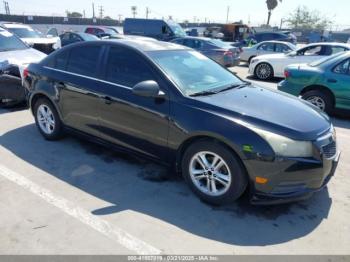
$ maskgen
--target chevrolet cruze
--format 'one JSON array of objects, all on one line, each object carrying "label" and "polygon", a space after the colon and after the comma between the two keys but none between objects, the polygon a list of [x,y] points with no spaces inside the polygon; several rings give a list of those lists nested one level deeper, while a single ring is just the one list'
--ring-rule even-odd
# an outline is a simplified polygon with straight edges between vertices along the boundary
[{"label": "chevrolet cruze", "polygon": [[215,204],[222,204],[236,200],[247,190],[253,204],[273,204],[303,199],[325,187],[335,171],[339,157],[334,129],[328,117],[312,105],[286,94],[256,86],[242,80],[212,60],[191,49],[171,43],[127,39],[125,40],[89,42],[70,45],[52,54],[39,63],[30,65],[26,71],[26,85],[29,90],[28,100],[39,131],[47,141],[59,139],[64,131],[74,132],[95,141],[129,153],[141,155],[176,168],[183,176],[193,191],[204,201]]}]

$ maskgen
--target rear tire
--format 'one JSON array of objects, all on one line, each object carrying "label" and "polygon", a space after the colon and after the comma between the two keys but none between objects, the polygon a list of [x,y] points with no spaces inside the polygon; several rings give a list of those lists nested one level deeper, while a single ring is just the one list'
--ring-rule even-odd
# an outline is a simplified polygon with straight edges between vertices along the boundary
[{"label": "rear tire", "polygon": [[259,64],[255,67],[255,69],[254,74],[256,78],[257,78],[260,80],[269,80],[273,78],[274,76],[274,72],[272,66],[269,64],[264,62]]},{"label": "rear tire", "polygon": [[325,93],[319,90],[314,90],[306,92],[302,95],[302,99],[303,99],[311,103],[316,106],[321,110],[329,114],[333,112],[334,108],[334,106],[331,97]]},{"label": "rear tire", "polygon": [[208,203],[218,205],[234,202],[236,200],[244,193],[248,183],[245,170],[239,158],[230,150],[223,145],[210,141],[203,140],[192,144],[185,152],[182,163],[182,172],[186,181],[192,190],[199,198]]},{"label": "rear tire", "polygon": [[40,98],[35,104],[34,109],[34,114],[36,125],[40,132],[46,140],[57,140],[61,138],[63,133],[63,126],[57,111],[53,105],[48,99],[44,98]]}]

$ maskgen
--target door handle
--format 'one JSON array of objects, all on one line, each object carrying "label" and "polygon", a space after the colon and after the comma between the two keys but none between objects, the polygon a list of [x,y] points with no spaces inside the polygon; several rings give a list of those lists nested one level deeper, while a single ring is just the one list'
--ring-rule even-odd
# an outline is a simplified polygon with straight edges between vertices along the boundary
[{"label": "door handle", "polygon": [[105,102],[105,104],[109,105],[112,104],[113,101],[111,97],[107,96],[104,96],[103,98]]},{"label": "door handle", "polygon": [[337,83],[337,80],[335,79],[328,79],[327,82],[332,83]]}]

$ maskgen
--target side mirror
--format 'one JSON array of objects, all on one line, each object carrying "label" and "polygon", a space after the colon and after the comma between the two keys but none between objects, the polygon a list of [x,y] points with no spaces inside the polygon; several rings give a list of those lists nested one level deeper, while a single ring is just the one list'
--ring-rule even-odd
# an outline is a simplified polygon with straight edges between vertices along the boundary
[{"label": "side mirror", "polygon": [[144,81],[139,83],[134,86],[132,90],[134,94],[139,96],[146,97],[154,97],[152,98],[160,97],[164,96],[164,93],[161,91],[159,86],[158,83],[152,80],[147,80],[149,81]]}]

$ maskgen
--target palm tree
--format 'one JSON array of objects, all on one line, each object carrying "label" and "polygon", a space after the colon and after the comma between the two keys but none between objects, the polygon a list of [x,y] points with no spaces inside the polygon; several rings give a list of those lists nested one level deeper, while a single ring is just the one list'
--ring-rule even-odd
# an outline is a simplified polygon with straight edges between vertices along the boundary
[{"label": "palm tree", "polygon": [[[278,5],[278,0],[266,0],[266,2],[268,10],[268,16],[267,25],[271,24],[270,23],[271,16],[272,14],[272,10],[274,10]],[[279,0],[279,2],[282,2],[282,0]]]}]

